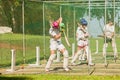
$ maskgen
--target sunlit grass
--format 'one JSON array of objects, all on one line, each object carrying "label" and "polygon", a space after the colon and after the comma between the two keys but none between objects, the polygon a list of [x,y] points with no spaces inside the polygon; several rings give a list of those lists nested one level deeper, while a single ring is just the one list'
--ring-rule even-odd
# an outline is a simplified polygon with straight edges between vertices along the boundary
[{"label": "sunlit grass", "polygon": [[97,76],[91,75],[93,76],[85,75],[80,75],[82,76],[78,75],[63,75],[49,74],[39,74],[37,75],[11,75],[1,76],[0,78],[3,80],[119,80],[120,78],[120,76],[115,75],[111,76]]},{"label": "sunlit grass", "polygon": [[[0,67],[3,67],[7,65],[7,66],[9,65],[10,67],[11,53],[11,49],[15,49],[16,53],[16,63],[18,64],[22,64],[23,62],[23,45],[25,45],[25,54],[26,64],[31,63],[33,63],[35,61],[36,55],[36,46],[39,46],[40,48],[40,58],[42,61],[45,57],[45,60],[46,58],[47,60],[50,54],[49,45],[49,41],[50,37],[49,36],[43,37],[45,36],[35,35],[24,35],[24,38],[25,44],[23,44],[23,34],[0,34],[0,61],[1,62],[0,65],[3,65]],[[101,54],[103,46],[103,38],[91,38],[89,39],[90,41],[90,47],[92,54],[93,59],[99,58],[100,55],[101,57]],[[69,40],[71,45],[70,49],[67,45],[65,41],[64,37],[62,37],[62,41],[68,51],[70,56],[72,55],[72,43],[77,42],[75,41],[74,40],[73,38],[69,38]],[[118,50],[119,53],[120,51],[120,38],[116,38],[116,42]],[[96,40],[98,40],[99,44],[99,52],[98,54],[94,54],[96,50]],[[112,52],[112,48],[110,45],[107,50],[108,52]],[[102,61],[98,59],[94,61],[100,62]],[[76,50],[76,43],[75,44],[75,52]]]}]

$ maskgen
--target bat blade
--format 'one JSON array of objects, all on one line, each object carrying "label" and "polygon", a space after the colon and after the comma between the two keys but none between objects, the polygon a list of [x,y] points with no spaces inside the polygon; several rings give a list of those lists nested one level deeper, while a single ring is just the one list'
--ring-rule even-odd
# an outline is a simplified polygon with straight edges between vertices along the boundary
[{"label": "bat blade", "polygon": [[66,42],[69,47],[71,47],[71,46],[66,35],[64,31],[63,32],[65,39]]}]

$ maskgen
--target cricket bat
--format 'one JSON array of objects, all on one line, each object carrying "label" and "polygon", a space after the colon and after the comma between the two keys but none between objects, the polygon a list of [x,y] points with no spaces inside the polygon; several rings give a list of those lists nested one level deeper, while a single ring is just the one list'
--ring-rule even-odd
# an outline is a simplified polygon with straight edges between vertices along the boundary
[{"label": "cricket bat", "polygon": [[71,46],[66,35],[64,31],[63,32],[65,39],[66,42],[69,47],[71,47]]}]

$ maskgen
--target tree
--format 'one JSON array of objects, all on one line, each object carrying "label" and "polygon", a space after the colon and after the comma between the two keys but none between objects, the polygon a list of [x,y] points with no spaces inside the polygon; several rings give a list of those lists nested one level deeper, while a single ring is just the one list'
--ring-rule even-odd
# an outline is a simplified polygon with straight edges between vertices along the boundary
[{"label": "tree", "polygon": [[12,28],[13,32],[16,32],[16,23],[15,14],[15,10],[19,5],[19,1],[21,0],[1,0],[2,4],[2,7],[6,16],[7,16],[8,25]]}]

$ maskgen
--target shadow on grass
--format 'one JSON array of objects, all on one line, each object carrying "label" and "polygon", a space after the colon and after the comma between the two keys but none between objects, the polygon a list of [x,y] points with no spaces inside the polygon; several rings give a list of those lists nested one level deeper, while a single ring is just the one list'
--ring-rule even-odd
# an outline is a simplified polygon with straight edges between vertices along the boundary
[{"label": "shadow on grass", "polygon": [[[0,62],[0,68],[6,68],[11,66],[11,63],[7,63],[1,64]],[[26,63],[33,63],[34,62],[36,58],[30,58],[32,59],[28,59],[27,58]],[[23,60],[18,60],[20,61],[16,61],[16,65],[19,65],[24,64]],[[41,57],[41,61],[42,60],[45,58]],[[49,58],[48,56],[47,58]]]},{"label": "shadow on grass", "polygon": [[4,76],[0,76],[0,80],[33,80],[33,78],[25,77],[12,77],[14,76],[10,77]]}]

